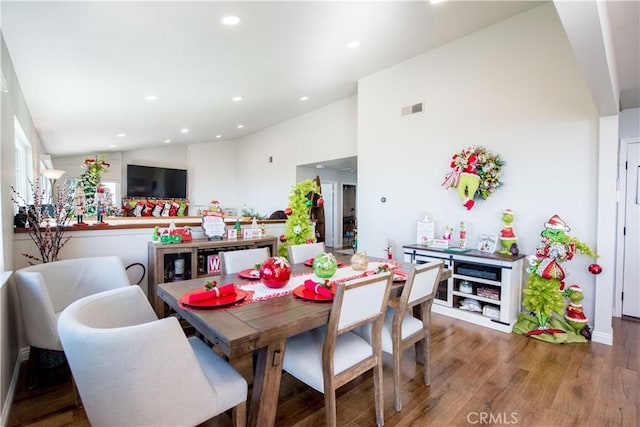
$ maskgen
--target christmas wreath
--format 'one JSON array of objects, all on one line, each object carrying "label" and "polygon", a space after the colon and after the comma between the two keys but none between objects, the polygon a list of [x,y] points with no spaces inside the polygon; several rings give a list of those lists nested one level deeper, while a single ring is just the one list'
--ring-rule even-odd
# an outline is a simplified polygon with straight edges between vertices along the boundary
[{"label": "christmas wreath", "polygon": [[498,156],[490,152],[481,146],[471,145],[452,156],[452,160],[450,165],[451,171],[446,175],[442,186],[446,188],[456,188],[460,197],[463,201],[463,206],[470,210],[475,204],[474,199],[481,199],[486,200],[501,184],[499,179],[501,170],[503,163]]}]

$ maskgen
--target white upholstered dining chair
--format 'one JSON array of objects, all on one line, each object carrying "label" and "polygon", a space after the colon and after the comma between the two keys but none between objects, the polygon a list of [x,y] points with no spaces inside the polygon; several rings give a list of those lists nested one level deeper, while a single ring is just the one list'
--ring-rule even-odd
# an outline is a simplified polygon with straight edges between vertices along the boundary
[{"label": "white upholstered dining chair", "polygon": [[234,426],[244,426],[246,422],[247,383],[244,378],[202,341],[194,337],[187,339],[176,317],[159,319],[141,289],[136,285],[89,296],[75,302],[65,309],[58,319],[58,331],[75,381],[89,421],[94,426],[191,426],[199,424],[231,408]]},{"label": "white upholstered dining chair", "polygon": [[259,248],[222,252],[219,254],[221,261],[221,275],[230,274],[234,274],[249,268],[253,268],[256,264],[261,263],[267,259],[270,255],[269,248],[265,247],[263,248]]},{"label": "white upholstered dining chair", "polygon": [[291,264],[295,264],[302,263],[307,260],[315,257],[320,254],[325,252],[326,248],[324,242],[318,242],[316,243],[293,245],[288,246],[288,259]]},{"label": "white upholstered dining chair", "polygon": [[[420,353],[416,354],[416,359],[424,362],[424,381],[426,385],[430,385],[430,315],[436,288],[439,276],[443,269],[443,261],[417,265],[410,271],[399,300],[390,302],[386,312],[381,335],[382,351],[392,355],[393,367],[395,410],[400,411],[402,404],[400,388],[401,362],[403,351],[420,342],[419,347]],[[369,342],[374,342],[373,332],[370,326],[366,325],[355,331]],[[422,319],[414,317],[413,311],[415,306],[420,306]]]},{"label": "white upholstered dining chair", "polygon": [[101,256],[70,259],[34,265],[20,269],[15,272],[16,287],[25,331],[30,350],[27,386],[31,389],[37,385],[39,371],[38,360],[42,349],[58,351],[63,351],[57,331],[56,325],[59,315],[69,304],[83,297],[107,290],[128,286],[130,282],[124,264],[119,256]]},{"label": "white upholstered dining chair", "polygon": [[[392,283],[391,274],[387,272],[338,284],[327,325],[289,338],[286,343],[283,365],[284,370],[316,390],[324,394],[327,426],[336,426],[337,421],[336,406],[336,389],[368,371],[373,369],[374,392],[377,426],[384,425],[382,373],[382,359],[380,333]],[[353,332],[353,328],[367,324],[372,324],[373,343],[368,342]]]}]

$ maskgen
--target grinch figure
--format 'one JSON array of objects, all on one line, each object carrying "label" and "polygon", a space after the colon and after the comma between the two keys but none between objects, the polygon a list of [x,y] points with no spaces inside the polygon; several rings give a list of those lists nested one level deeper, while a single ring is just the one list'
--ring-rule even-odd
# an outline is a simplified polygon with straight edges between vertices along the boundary
[{"label": "grinch figure", "polygon": [[569,299],[569,303],[566,309],[566,312],[564,317],[568,324],[572,326],[576,331],[589,340],[591,339],[591,334],[584,311],[583,305],[580,303],[583,298],[583,292],[579,285],[572,285],[564,291],[562,295]]},{"label": "grinch figure", "polygon": [[517,238],[513,230],[512,224],[514,217],[514,215],[511,209],[506,209],[503,211],[502,220],[505,224],[500,233],[500,241],[503,249],[498,252],[505,255],[518,255],[517,242]]},{"label": "grinch figure", "polygon": [[[585,338],[578,333],[577,329],[562,319],[565,306],[563,297],[577,292],[575,287],[567,294],[563,293],[566,274],[562,264],[572,259],[576,251],[589,256],[597,257],[593,250],[575,238],[566,234],[570,229],[558,215],[553,215],[545,224],[545,228],[541,233],[542,238],[534,254],[530,259],[530,265],[527,269],[529,276],[526,287],[523,291],[524,296],[522,306],[532,314],[521,313],[514,328],[514,332],[522,334],[546,341],[558,343],[563,342],[586,342]],[[586,323],[582,306],[573,301],[574,298],[581,300],[576,293],[571,299],[574,306],[570,305],[567,309],[571,319],[582,320]],[[554,318],[553,313],[559,316]]]}]

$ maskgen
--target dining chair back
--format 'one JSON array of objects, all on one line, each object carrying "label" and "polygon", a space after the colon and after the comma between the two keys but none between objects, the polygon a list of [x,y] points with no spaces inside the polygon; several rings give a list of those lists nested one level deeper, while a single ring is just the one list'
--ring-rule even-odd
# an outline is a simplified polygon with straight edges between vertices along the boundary
[{"label": "dining chair back", "polygon": [[247,384],[244,378],[202,341],[195,337],[187,338],[175,316],[159,319],[141,289],[136,286],[107,291],[80,299],[66,308],[59,317],[58,332],[89,421],[94,426],[197,425],[231,408],[234,426],[244,426],[246,419]]},{"label": "dining chair back", "polygon": [[17,291],[25,333],[30,348],[27,386],[31,389],[37,385],[39,373],[39,354],[44,350],[63,351],[56,327],[58,316],[69,304],[83,297],[107,290],[128,286],[130,282],[122,259],[117,256],[102,256],[78,258],[45,263],[22,268],[15,272],[15,278]]},{"label": "dining chair back", "polygon": [[[377,426],[382,426],[384,422],[383,407],[382,358],[380,333],[391,287],[392,279],[391,273],[387,272],[338,284],[327,325],[292,337],[287,340],[283,364],[283,370],[325,395],[326,425],[337,426],[336,399],[336,389],[368,371],[373,369],[374,393]],[[373,343],[369,343],[354,332],[355,328],[369,324],[372,328]]]},{"label": "dining chair back", "polygon": [[261,263],[270,257],[270,253],[269,248],[265,247],[263,248],[259,248],[222,252],[219,254],[221,261],[221,275],[230,274],[234,274],[246,269],[252,268],[257,264]]},{"label": "dining chair back", "polygon": [[[393,367],[395,410],[400,411],[402,405],[400,387],[402,351],[414,345],[416,349],[416,361],[424,364],[424,381],[426,385],[430,385],[430,315],[439,276],[443,269],[443,261],[417,265],[410,271],[399,300],[392,302],[387,309],[381,335],[382,351],[392,355]],[[373,340],[373,332],[366,326],[358,329],[358,333],[371,343]],[[416,307],[420,307],[415,316],[414,312]]]},{"label": "dining chair back", "polygon": [[316,243],[293,245],[288,246],[288,258],[290,263],[293,264],[303,263],[303,262],[320,254],[325,252],[326,250],[324,242],[318,242]]}]

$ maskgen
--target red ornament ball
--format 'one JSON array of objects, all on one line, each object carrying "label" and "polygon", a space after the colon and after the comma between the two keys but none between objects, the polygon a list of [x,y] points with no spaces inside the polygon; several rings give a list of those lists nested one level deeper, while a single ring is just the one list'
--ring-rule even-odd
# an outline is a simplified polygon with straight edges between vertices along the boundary
[{"label": "red ornament ball", "polygon": [[286,240],[286,236],[283,234],[279,236],[280,243],[281,242],[283,242],[283,244]]},{"label": "red ornament ball", "polygon": [[324,200],[321,196],[321,198],[319,198],[317,202],[318,206],[323,206],[324,204]]},{"label": "red ornament ball", "polygon": [[588,267],[589,272],[595,275],[599,274],[602,272],[602,268],[599,264],[595,263],[594,264],[590,264]]},{"label": "red ornament ball", "polygon": [[308,244],[310,244],[314,243],[314,240],[310,238],[306,240],[307,245]]},{"label": "red ornament ball", "polygon": [[284,213],[288,216],[290,216],[293,212],[291,208],[289,207],[288,207],[284,209]]},{"label": "red ornament ball", "polygon": [[261,282],[270,288],[281,288],[285,286],[290,279],[292,269],[286,258],[282,257],[271,257],[264,261],[259,269]]}]

